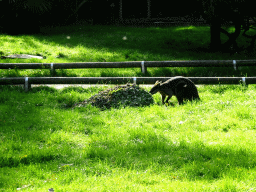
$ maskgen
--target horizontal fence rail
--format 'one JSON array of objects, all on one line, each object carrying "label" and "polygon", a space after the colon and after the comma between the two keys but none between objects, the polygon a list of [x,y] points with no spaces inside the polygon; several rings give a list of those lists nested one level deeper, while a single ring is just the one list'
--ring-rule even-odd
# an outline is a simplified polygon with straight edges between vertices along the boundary
[{"label": "horizontal fence rail", "polygon": [[[124,84],[128,83],[143,84],[154,84],[158,80],[162,81],[164,82],[172,77],[17,77],[15,78],[9,77],[7,78],[0,78],[0,85],[14,85],[23,84],[26,92],[31,86],[31,84]],[[256,84],[256,77],[187,77],[196,84],[241,84],[239,83],[248,84]]]},{"label": "horizontal fence rail", "polygon": [[233,67],[236,71],[238,67],[245,66],[256,66],[256,60],[193,60],[189,61],[142,61],[120,62],[96,62],[74,63],[0,63],[0,69],[50,69],[53,74],[55,69],[67,69],[88,68],[141,68],[142,73],[146,73],[148,67]]}]

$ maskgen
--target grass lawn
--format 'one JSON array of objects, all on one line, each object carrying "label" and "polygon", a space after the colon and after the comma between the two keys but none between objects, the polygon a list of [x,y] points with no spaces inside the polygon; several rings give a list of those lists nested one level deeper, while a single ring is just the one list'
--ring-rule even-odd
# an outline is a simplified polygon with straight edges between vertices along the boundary
[{"label": "grass lawn", "polygon": [[[206,86],[197,86],[201,101],[194,103],[189,102],[181,106],[177,105],[176,97],[171,99],[172,105],[162,106],[160,94],[153,95],[155,104],[145,107],[131,107],[102,110],[88,105],[84,107],[72,107],[75,103],[84,101],[105,88],[100,86],[93,86],[85,88],[77,87],[69,87],[58,90],[50,87],[33,87],[27,94],[20,86],[0,86],[0,191],[47,191],[51,188],[58,192],[77,191],[175,191],[192,192],[196,191],[217,192],[256,191],[256,100],[256,86],[228,85]],[[42,62],[46,63],[102,61],[135,61],[219,59],[255,59],[255,54],[244,51],[235,54],[207,51],[209,40],[209,27],[195,27],[191,26],[160,28],[153,27],[141,28],[110,26],[71,26],[44,29],[42,35],[22,35],[18,36],[0,35],[0,55],[19,54],[19,53],[45,56],[45,60],[20,60],[0,59],[0,63],[7,62]],[[147,76],[255,76],[255,67],[244,67],[239,70],[218,68],[149,68]],[[144,76],[139,69],[89,69],[69,70],[57,70],[56,76],[83,76],[87,77],[98,76]],[[50,70],[0,70],[0,77],[31,76],[50,76]],[[245,46],[247,40],[240,36],[238,46]]]},{"label": "grass lawn", "polygon": [[228,86],[202,86],[198,88],[202,101],[197,103],[189,103],[178,107],[176,98],[171,100],[174,106],[162,106],[160,94],[154,95],[155,104],[147,107],[131,107],[105,110],[103,111],[91,106],[71,108],[72,104],[87,99],[92,95],[103,89],[102,87],[74,88],[66,88],[58,90],[47,87],[36,87],[26,94],[20,87],[0,86],[0,187],[1,191],[14,191],[18,188],[22,188],[22,191],[47,191],[50,187],[57,191],[191,191],[256,191],[256,151],[255,147],[256,129],[256,86],[250,85],[246,87],[240,85]]}]

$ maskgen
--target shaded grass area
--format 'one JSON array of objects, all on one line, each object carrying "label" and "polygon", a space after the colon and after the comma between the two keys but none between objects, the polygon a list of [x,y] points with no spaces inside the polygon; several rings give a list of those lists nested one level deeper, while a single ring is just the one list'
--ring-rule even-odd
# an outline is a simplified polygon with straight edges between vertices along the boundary
[{"label": "shaded grass area", "polygon": [[[210,28],[207,26],[185,26],[167,27],[163,28],[159,27],[149,27],[141,28],[118,26],[98,26],[82,25],[80,26],[73,26],[50,28],[42,29],[42,34],[34,35],[30,35],[11,36],[3,34],[0,35],[0,55],[19,54],[32,54],[47,57],[43,60],[33,59],[22,60],[16,59],[0,59],[0,62],[27,62],[31,63],[36,62],[52,63],[73,62],[102,62],[109,61],[113,62],[132,61],[153,61],[176,60],[212,60],[255,59],[255,49],[251,52],[245,50],[238,53],[220,52],[212,52],[207,49],[210,42]],[[252,76],[255,67],[244,67],[239,71],[235,71],[231,68],[224,69],[218,68],[149,68],[147,76],[174,76],[178,75],[191,76],[214,76],[218,74],[221,76],[229,76],[233,75],[238,76]],[[56,76],[103,76],[144,76],[139,69],[70,69],[66,70],[57,70]],[[50,70],[0,70],[0,77],[13,76],[50,76]],[[238,45],[245,48],[249,43],[245,37],[242,36],[238,38]],[[228,38],[222,35],[222,41],[225,42]],[[230,26],[229,31],[235,30]],[[249,31],[250,34],[254,34],[254,31]]]},{"label": "shaded grass area", "polygon": [[198,86],[201,102],[189,103],[178,107],[176,98],[171,99],[172,105],[162,106],[160,94],[154,95],[154,104],[147,107],[131,107],[103,110],[91,106],[71,108],[75,103],[80,102],[103,90],[103,87],[90,87],[86,88],[70,87],[59,90],[48,87],[36,87],[26,94],[21,87],[0,86],[0,93],[0,170],[0,189],[7,191],[13,191],[20,187],[24,191],[47,191],[50,187],[57,191],[83,191],[87,190],[96,191],[252,191],[256,190],[256,169],[255,132],[256,126],[255,107],[256,86],[228,85],[230,86]]}]

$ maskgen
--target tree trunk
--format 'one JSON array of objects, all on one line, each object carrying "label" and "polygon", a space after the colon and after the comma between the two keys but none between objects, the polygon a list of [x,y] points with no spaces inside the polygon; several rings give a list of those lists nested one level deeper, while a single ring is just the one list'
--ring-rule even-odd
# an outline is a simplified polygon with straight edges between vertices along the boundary
[{"label": "tree trunk", "polygon": [[147,0],[147,19],[150,19],[151,17],[151,0]]},{"label": "tree trunk", "polygon": [[119,22],[122,22],[123,20],[123,7],[122,0],[120,0],[119,5]]},{"label": "tree trunk", "polygon": [[219,21],[218,16],[215,15],[215,13],[214,0],[210,0],[210,28],[211,38],[210,49],[213,50],[217,50],[219,49],[221,45],[220,34],[220,26],[221,28],[220,19]]},{"label": "tree trunk", "polygon": [[211,21],[210,28],[211,38],[210,49],[212,50],[216,50],[220,49],[221,45],[220,32],[221,25],[219,19],[217,18],[213,18]]}]

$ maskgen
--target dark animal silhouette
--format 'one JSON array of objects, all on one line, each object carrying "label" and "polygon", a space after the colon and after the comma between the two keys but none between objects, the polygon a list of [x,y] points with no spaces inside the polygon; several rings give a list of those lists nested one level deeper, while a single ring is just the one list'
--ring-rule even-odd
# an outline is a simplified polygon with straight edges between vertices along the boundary
[{"label": "dark animal silhouette", "polygon": [[[192,81],[187,78],[181,76],[177,76],[168,80],[163,83],[161,81],[157,81],[150,91],[150,92],[152,95],[158,92],[162,95],[162,103],[168,103],[169,99],[174,95],[176,96],[178,101],[180,105],[184,103],[182,102],[185,100],[189,100],[191,101],[196,99],[200,100],[198,92],[196,87]],[[166,95],[168,97],[165,102]]]}]

